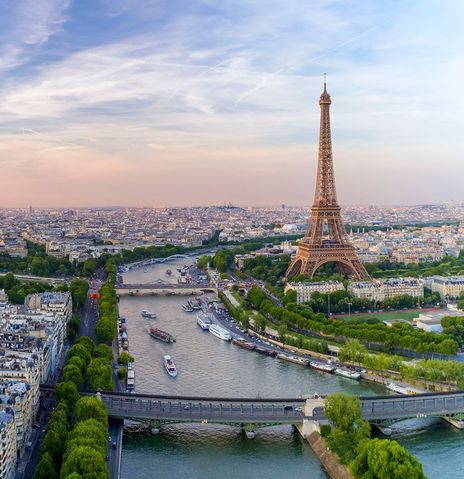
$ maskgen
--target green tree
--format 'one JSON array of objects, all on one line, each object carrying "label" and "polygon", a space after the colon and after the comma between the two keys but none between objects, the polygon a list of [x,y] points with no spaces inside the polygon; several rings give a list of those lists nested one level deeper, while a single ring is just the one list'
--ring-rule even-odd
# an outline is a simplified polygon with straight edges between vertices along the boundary
[{"label": "green tree", "polygon": [[103,316],[98,320],[96,327],[96,332],[98,340],[104,342],[111,342],[114,338],[116,334],[117,330],[117,323],[111,320],[109,317]]},{"label": "green tree", "polygon": [[87,368],[87,380],[90,387],[95,390],[104,390],[109,391],[113,390],[114,386],[112,375],[112,368],[104,359],[100,358],[95,358]]},{"label": "green tree", "polygon": [[337,453],[342,463],[347,464],[351,462],[356,456],[356,452],[359,444],[369,438],[370,432],[370,427],[367,421],[363,420],[360,399],[347,394],[337,393],[327,397],[324,404],[324,414],[334,427],[328,437],[327,442],[330,449]]},{"label": "green tree", "polygon": [[85,347],[89,352],[91,354],[93,353],[94,349],[95,346],[93,341],[87,336],[81,336],[76,343],[77,344],[79,344]]},{"label": "green tree", "polygon": [[210,257],[208,256],[200,256],[202,257],[198,258],[197,263],[198,268],[202,270],[205,270],[210,260]]},{"label": "green tree", "polygon": [[73,357],[76,356],[80,358],[84,363],[87,366],[90,362],[92,358],[91,359],[91,354],[86,347],[82,344],[74,344],[70,349],[68,353],[68,360]]},{"label": "green tree", "polygon": [[62,466],[61,475],[62,479],[68,478],[73,473],[77,473],[81,475],[83,479],[108,479],[108,471],[105,460],[99,452],[89,447],[81,446],[75,448],[70,452]]},{"label": "green tree", "polygon": [[90,258],[86,260],[85,259],[82,270],[82,275],[85,277],[89,277],[93,275],[96,271],[98,268],[98,261],[94,258]]},{"label": "green tree", "polygon": [[126,352],[122,352],[119,356],[118,361],[118,363],[122,365],[127,366],[129,362],[134,362],[134,357],[130,355],[130,354]]},{"label": "green tree", "polygon": [[79,388],[81,384],[83,379],[81,370],[77,365],[69,364],[64,367],[63,372],[63,380],[67,382],[67,381],[71,381],[72,382]]},{"label": "green tree", "polygon": [[96,450],[105,456],[108,444],[107,441],[107,429],[104,424],[95,419],[88,419],[83,421],[78,422],[73,430],[72,430],[66,443],[66,450],[68,455],[74,448],[82,446],[90,447]]},{"label": "green tree", "polygon": [[55,388],[56,396],[58,401],[64,401],[70,408],[78,401],[79,397],[78,390],[74,382],[69,381],[65,381],[57,384]]},{"label": "green tree", "polygon": [[42,456],[40,460],[35,469],[34,479],[59,479],[56,471],[51,457],[49,453],[45,452]]},{"label": "green tree", "polygon": [[101,344],[96,348],[94,353],[95,357],[104,359],[108,362],[111,362],[113,359],[113,353],[112,349],[108,346],[104,344]]},{"label": "green tree", "polygon": [[76,405],[76,414],[79,421],[85,421],[89,419],[94,419],[103,425],[106,429],[108,425],[108,412],[105,404],[94,396],[84,396],[79,399]]},{"label": "green tree", "polygon": [[62,457],[64,452],[64,442],[56,430],[51,429],[47,431],[47,432],[40,446],[40,456],[42,459],[45,454],[48,454],[52,461],[58,468],[61,464]]},{"label": "green tree", "polygon": [[359,447],[359,451],[357,456],[350,465],[350,469],[356,479],[426,479],[421,464],[403,447],[397,441],[376,439],[364,441]]},{"label": "green tree", "polygon": [[123,367],[123,368],[118,369],[117,374],[118,379],[122,380],[126,380],[127,378],[128,372],[127,368]]}]

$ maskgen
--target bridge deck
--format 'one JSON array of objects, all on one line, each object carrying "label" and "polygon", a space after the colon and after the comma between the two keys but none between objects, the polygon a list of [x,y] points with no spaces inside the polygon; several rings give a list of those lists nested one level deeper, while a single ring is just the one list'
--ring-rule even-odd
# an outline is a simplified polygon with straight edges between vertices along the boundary
[{"label": "bridge deck", "polygon": [[[265,423],[293,423],[301,421],[304,417],[301,411],[305,403],[305,398],[234,398],[178,396],[102,392],[100,396],[103,402],[107,405],[110,416],[120,418],[126,417],[139,418],[148,418],[164,420],[225,422],[236,423],[248,422]],[[409,418],[419,415],[436,416],[446,416],[464,413],[464,391],[446,393],[431,393],[403,396],[361,397],[361,401],[363,417],[370,421]],[[316,407],[313,412],[313,416],[306,416],[305,419],[324,420],[323,407]],[[46,392],[54,391],[54,386],[42,385],[41,389]],[[95,392],[83,391],[82,395],[95,395]]]}]

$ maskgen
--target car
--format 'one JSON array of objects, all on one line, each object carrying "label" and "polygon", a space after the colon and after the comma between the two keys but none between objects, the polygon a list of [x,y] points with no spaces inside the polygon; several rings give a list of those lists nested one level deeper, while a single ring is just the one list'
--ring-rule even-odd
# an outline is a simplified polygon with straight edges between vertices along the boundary
[{"label": "car", "polygon": [[297,407],[293,410],[295,410],[295,412],[303,412],[303,408],[301,407]]},{"label": "car", "polygon": [[184,408],[184,410],[190,410],[190,405],[185,405]]},{"label": "car", "polygon": [[108,438],[108,442],[111,443],[112,442],[112,438],[110,435]]},{"label": "car", "polygon": [[116,449],[116,442],[112,442],[111,448],[112,447],[114,449]]},{"label": "car", "polygon": [[109,457],[110,456],[106,455],[105,460],[107,462],[109,462]]}]

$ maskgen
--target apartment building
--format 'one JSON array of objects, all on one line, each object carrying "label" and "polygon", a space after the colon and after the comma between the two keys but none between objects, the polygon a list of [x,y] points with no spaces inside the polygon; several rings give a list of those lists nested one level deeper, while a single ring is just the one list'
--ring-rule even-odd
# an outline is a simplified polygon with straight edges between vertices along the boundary
[{"label": "apartment building", "polygon": [[460,297],[460,294],[464,292],[464,276],[452,276],[446,277],[437,275],[426,279],[426,285],[434,292],[438,292],[442,300],[456,299]]},{"label": "apartment building", "polygon": [[5,408],[4,410],[0,410],[0,478],[5,479],[15,479],[16,463],[16,428],[14,422],[14,414],[12,408]]},{"label": "apartment building", "polygon": [[325,293],[325,294],[330,293],[341,290],[344,290],[344,287],[342,283],[337,281],[325,281],[321,282],[308,282],[288,283],[285,288],[285,292],[292,290],[296,292],[297,296],[297,304],[303,303],[311,300],[311,296],[314,292]]},{"label": "apartment building", "polygon": [[424,287],[421,281],[415,278],[390,278],[388,279],[365,281],[350,281],[348,285],[348,292],[353,297],[361,299],[366,299],[372,301],[381,301],[398,296],[405,295],[411,296],[415,298],[419,298],[424,296]]}]

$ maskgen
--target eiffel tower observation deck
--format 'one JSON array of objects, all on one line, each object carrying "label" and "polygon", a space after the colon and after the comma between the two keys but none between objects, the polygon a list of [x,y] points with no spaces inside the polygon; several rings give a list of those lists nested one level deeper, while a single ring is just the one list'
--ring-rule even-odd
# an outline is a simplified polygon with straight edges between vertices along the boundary
[{"label": "eiffel tower observation deck", "polygon": [[332,154],[332,148],[330,122],[330,112],[331,98],[326,89],[326,81],[324,81],[324,90],[320,97],[319,103],[321,110],[318,161],[316,188],[309,226],[307,233],[299,243],[298,250],[289,267],[286,274],[287,278],[299,274],[307,274],[311,279],[319,267],[326,263],[336,263],[342,275],[350,275],[359,280],[369,278],[368,273],[359,259],[354,248],[349,242],[341,217],[341,209],[337,200]]}]

